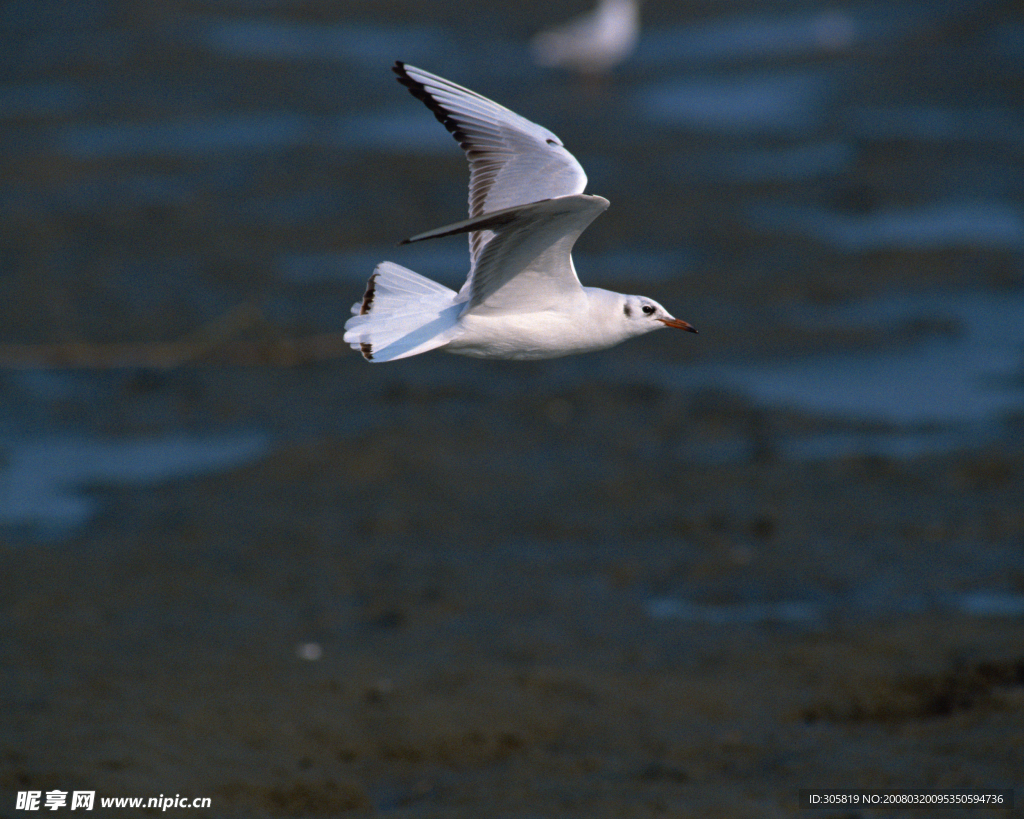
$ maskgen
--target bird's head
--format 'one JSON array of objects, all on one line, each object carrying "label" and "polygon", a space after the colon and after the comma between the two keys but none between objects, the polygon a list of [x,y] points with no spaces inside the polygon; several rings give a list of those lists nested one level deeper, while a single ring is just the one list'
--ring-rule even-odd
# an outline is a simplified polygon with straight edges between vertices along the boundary
[{"label": "bird's head", "polygon": [[622,296],[622,315],[635,336],[666,327],[680,329],[695,333],[698,331],[687,322],[675,318],[659,303],[646,297],[636,296]]}]

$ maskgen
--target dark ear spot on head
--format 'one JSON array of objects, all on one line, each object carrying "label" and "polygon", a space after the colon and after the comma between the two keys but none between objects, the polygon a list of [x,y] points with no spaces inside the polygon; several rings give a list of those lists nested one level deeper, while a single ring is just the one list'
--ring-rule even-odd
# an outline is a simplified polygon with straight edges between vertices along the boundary
[{"label": "dark ear spot on head", "polygon": [[632,313],[631,307],[627,302],[624,306],[624,313],[627,318],[631,317]]}]

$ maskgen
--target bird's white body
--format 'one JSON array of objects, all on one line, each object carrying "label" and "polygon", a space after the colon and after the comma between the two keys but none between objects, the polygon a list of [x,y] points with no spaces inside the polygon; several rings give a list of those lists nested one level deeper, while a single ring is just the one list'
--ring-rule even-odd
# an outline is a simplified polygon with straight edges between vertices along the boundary
[{"label": "bird's white body", "polygon": [[580,285],[570,253],[579,235],[609,204],[605,198],[583,194],[587,179],[583,169],[554,134],[481,96],[430,73],[397,62],[395,70],[401,80],[459,140],[470,161],[470,219],[404,240],[409,242],[460,234],[469,235],[471,269],[459,293],[392,262],[379,263],[345,328],[345,340],[373,362],[396,360],[437,348],[473,357],[520,360],[549,358],[607,348],[633,337],[667,326],[694,331],[653,300]]},{"label": "bird's white body", "polygon": [[571,300],[564,310],[554,308],[538,312],[492,315],[476,313],[468,313],[460,323],[460,332],[456,333],[446,347],[450,352],[474,357],[522,360],[542,359],[606,349],[648,330],[637,325],[608,319],[623,313],[622,295],[598,288],[584,287],[580,298]]}]

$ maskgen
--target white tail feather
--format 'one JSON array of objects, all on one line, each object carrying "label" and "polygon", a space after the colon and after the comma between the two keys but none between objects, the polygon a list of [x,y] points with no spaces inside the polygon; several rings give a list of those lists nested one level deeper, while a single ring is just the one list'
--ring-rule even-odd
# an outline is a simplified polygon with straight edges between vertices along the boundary
[{"label": "white tail feather", "polygon": [[413,271],[386,260],[378,265],[369,280],[363,300],[352,307],[353,317],[346,322],[344,340],[370,360],[376,362],[390,361],[418,354],[442,346],[450,341],[459,315],[466,304],[455,302],[456,292]]}]

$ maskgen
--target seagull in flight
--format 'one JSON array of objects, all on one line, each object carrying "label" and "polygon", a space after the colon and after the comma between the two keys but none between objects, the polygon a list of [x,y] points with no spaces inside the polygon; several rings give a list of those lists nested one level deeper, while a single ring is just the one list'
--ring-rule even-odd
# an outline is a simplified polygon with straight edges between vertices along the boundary
[{"label": "seagull in flight", "polygon": [[580,285],[570,253],[581,232],[610,205],[607,199],[583,193],[588,180],[582,167],[555,134],[476,93],[443,78],[398,61],[393,68],[399,82],[428,107],[464,149],[470,166],[469,219],[413,236],[400,244],[468,233],[470,258],[469,277],[458,292],[388,260],[380,263],[370,277],[362,301],[355,303],[343,339],[372,363],[392,361],[438,349],[457,354],[488,359],[525,360],[545,359],[609,348],[628,339],[667,327],[697,332],[689,323],[675,318],[654,299]]}]

